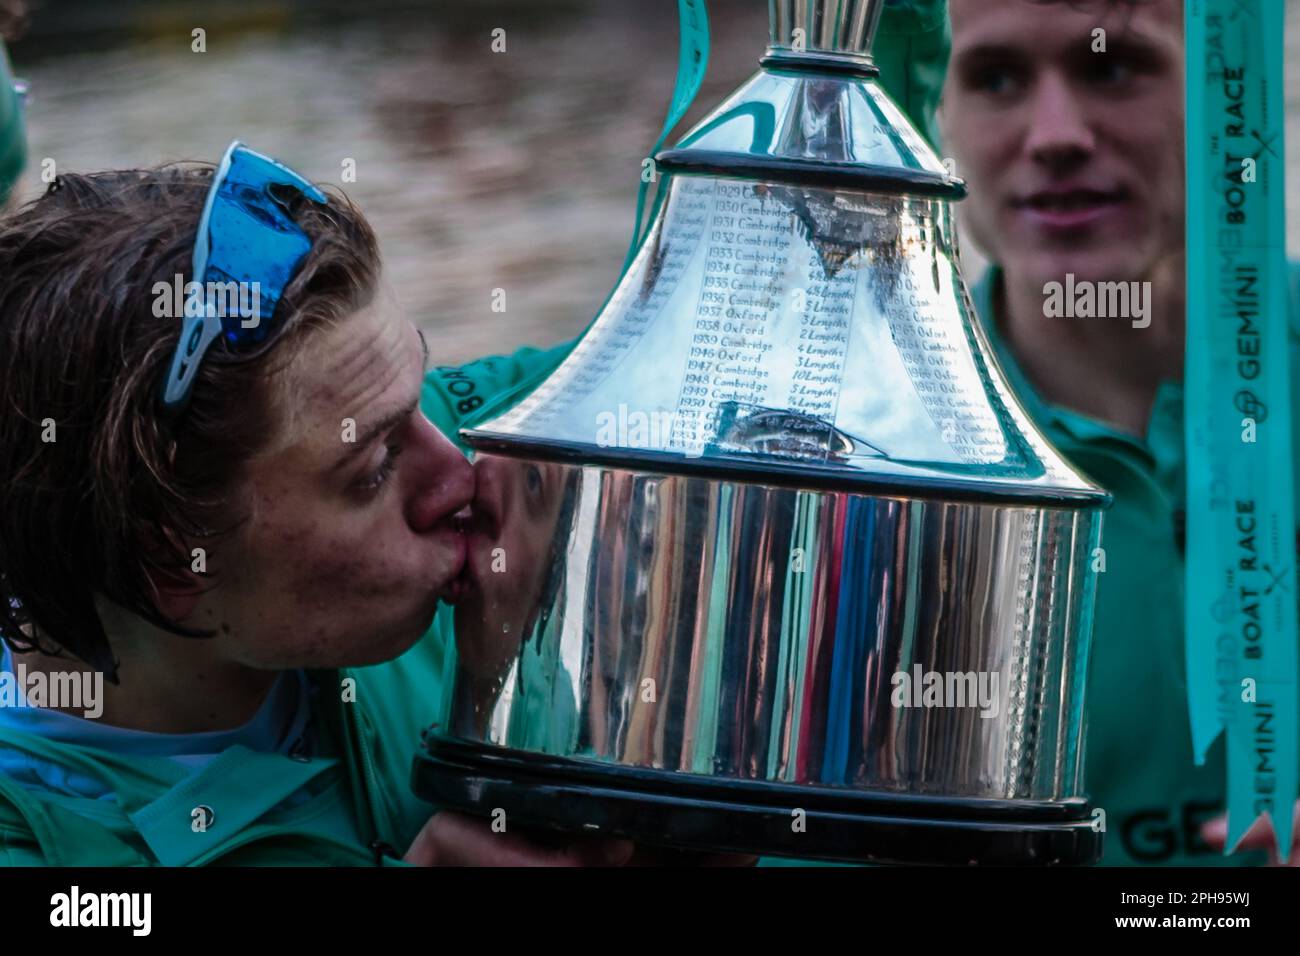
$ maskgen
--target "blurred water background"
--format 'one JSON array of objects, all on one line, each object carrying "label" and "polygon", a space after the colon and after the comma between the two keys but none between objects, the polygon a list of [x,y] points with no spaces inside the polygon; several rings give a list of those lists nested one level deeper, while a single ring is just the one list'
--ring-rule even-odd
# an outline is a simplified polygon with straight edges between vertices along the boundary
[{"label": "blurred water background", "polygon": [[[93,170],[187,159],[216,160],[233,137],[284,160],[314,180],[338,184],[362,207],[380,237],[388,275],[407,308],[426,328],[438,363],[454,363],[527,344],[549,345],[577,333],[601,305],[620,269],[630,236],[642,158],[657,134],[672,90],[677,50],[676,4],[667,0],[46,0],[35,11],[30,31],[11,51],[17,70],[33,84],[30,117],[32,161],[19,193],[26,197],[40,191],[39,162],[49,156],[60,170]],[[718,102],[752,71],[766,39],[767,4],[761,0],[710,0],[714,40],[707,82],[688,122]],[[1300,197],[1300,0],[1288,0],[1288,192]],[[1299,201],[1290,207],[1289,240],[1293,256],[1300,255]],[[192,29],[206,31],[206,53],[192,52]],[[505,29],[506,53],[492,52],[492,30]],[[506,312],[492,312],[493,289],[506,289]],[[346,160],[355,161],[356,182],[342,183]]]}]

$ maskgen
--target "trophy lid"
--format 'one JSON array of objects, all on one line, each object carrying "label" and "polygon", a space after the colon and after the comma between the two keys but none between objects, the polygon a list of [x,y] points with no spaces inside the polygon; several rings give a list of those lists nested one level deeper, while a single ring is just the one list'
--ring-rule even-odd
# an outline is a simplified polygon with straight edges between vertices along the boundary
[{"label": "trophy lid", "polygon": [[665,178],[648,232],[610,299],[563,363],[521,403],[462,433],[474,449],[517,456],[870,493],[1099,505],[1108,497],[1049,445],[1010,390],[961,279],[950,203],[966,192],[879,84],[869,50],[885,0],[771,0],[772,33],[761,70],[678,142],[655,159]]}]

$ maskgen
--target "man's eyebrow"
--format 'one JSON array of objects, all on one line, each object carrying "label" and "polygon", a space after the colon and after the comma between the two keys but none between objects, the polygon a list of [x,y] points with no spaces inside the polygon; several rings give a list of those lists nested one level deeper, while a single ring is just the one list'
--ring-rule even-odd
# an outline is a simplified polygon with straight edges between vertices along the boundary
[{"label": "man's eyebrow", "polygon": [[350,445],[346,453],[338,459],[332,467],[332,471],[341,469],[363,451],[372,445],[378,438],[397,426],[412,415],[418,406],[419,402],[418,396],[406,405],[385,415],[365,428]]},{"label": "man's eyebrow", "polygon": [[1158,40],[1132,30],[1123,33],[1111,36],[1108,41],[1109,45],[1108,52],[1121,55],[1151,60],[1159,58],[1165,58],[1166,52]]},{"label": "man's eyebrow", "polygon": [[1024,59],[1025,53],[1016,46],[991,42],[984,42],[954,52],[953,59],[964,61],[1002,60],[1007,59]]}]

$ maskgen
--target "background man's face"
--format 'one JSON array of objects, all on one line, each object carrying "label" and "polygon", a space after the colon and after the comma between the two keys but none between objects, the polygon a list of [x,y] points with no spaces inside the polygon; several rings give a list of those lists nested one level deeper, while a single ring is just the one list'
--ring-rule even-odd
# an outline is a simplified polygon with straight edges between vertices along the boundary
[{"label": "background man's face", "polygon": [[[1041,283],[1061,279],[1067,272],[1094,281],[1129,281],[1149,274],[1157,260],[1182,250],[1184,199],[1183,126],[1183,42],[1181,0],[1151,0],[1071,3],[1024,0],[950,0],[953,48],[941,114],[945,145],[971,189],[960,209],[964,224],[981,250],[1018,281]],[[1098,29],[1104,29],[1105,51],[1096,50]]]},{"label": "background man's face", "polygon": [[504,675],[537,618],[544,587],[553,570],[552,546],[565,496],[565,469],[560,465],[522,461],[501,456],[479,454],[475,460],[476,487],[467,539],[467,589],[456,608],[457,645],[462,666],[480,678],[500,679]]}]

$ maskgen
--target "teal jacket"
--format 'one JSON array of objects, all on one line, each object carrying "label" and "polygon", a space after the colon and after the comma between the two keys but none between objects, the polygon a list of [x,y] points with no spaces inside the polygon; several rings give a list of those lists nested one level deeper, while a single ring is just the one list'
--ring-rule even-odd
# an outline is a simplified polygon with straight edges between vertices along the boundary
[{"label": "teal jacket", "polygon": [[4,42],[0,39],[0,208],[2,208],[25,163],[26,147],[21,100],[17,94]]},{"label": "teal jacket", "polygon": [[[1102,519],[1106,572],[1099,574],[1087,700],[1087,733],[1085,743],[1085,787],[1094,806],[1106,811],[1104,864],[1135,865],[1233,866],[1263,864],[1263,852],[1243,852],[1226,857],[1202,843],[1199,825],[1225,811],[1225,760],[1222,740],[1215,744],[1204,767],[1194,763],[1187,709],[1184,618],[1185,565],[1182,538],[1186,505],[1183,385],[1171,379],[1159,384],[1144,436],[1129,436],[1106,423],[1042,399],[1002,338],[997,304],[1002,272],[994,267],[972,291],[973,303],[1014,391],[1044,434],[1072,463],[1113,495],[1113,504]],[[1289,310],[1294,328],[1300,321],[1300,267],[1291,266]],[[1292,335],[1290,350],[1291,371],[1300,385],[1300,339]],[[1300,415],[1293,416],[1293,447],[1300,452]]]},{"label": "teal jacket", "polygon": [[[430,633],[400,658],[382,665],[311,674],[317,702],[315,713],[319,755],[308,759],[261,753],[234,746],[202,770],[188,773],[165,759],[126,758],[107,751],[55,743],[27,734],[0,730],[0,748],[13,748],[111,783],[113,800],[94,800],[29,789],[0,774],[0,864],[89,866],[309,864],[364,865],[395,863],[389,850],[404,852],[433,810],[410,792],[411,765],[422,731],[437,713],[450,639],[449,614],[440,613]],[[943,0],[916,0],[911,7],[887,9],[876,48],[885,84],[930,136],[947,56],[947,25]],[[447,435],[455,435],[465,416],[507,396],[518,395],[559,363],[571,345],[545,351],[530,349],[429,374],[424,391],[422,409]],[[13,112],[0,112],[0,167],[6,156],[21,156],[21,142],[15,147]],[[211,808],[211,824],[197,831],[193,824],[196,807]],[[307,792],[310,798],[287,803],[286,796]],[[0,89],[0,111],[7,108]]]}]

